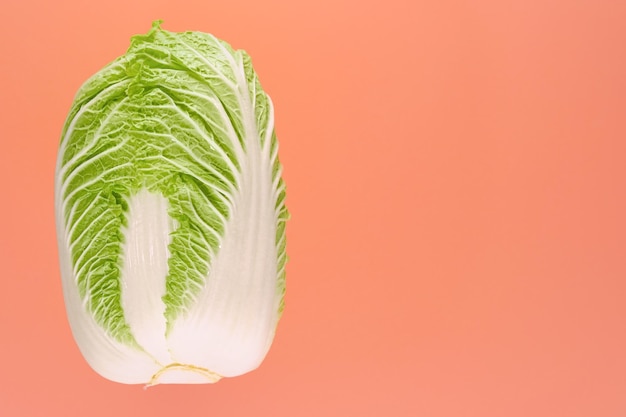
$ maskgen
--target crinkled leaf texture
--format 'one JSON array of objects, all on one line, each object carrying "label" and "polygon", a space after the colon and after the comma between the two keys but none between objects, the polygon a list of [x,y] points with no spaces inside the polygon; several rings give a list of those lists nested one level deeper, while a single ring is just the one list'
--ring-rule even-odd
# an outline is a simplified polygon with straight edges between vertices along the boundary
[{"label": "crinkled leaf texture", "polygon": [[275,133],[272,102],[262,89],[247,54],[208,34],[196,32],[172,33],[161,29],[158,21],[147,34],[133,37],[128,52],[97,73],[80,88],[70,111],[60,142],[55,183],[56,222],[64,295],[71,328],[79,348],[92,368],[107,379],[123,383],[203,383],[247,373],[260,365],[270,347],[283,306],[285,266],[285,223],[288,217]]}]

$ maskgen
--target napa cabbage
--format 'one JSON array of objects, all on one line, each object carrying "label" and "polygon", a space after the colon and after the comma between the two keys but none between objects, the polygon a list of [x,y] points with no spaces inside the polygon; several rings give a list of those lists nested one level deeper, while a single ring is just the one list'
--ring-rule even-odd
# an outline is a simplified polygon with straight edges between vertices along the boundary
[{"label": "napa cabbage", "polygon": [[55,178],[55,209],[63,292],[71,329],[81,353],[92,368],[105,378],[122,383],[203,383],[243,374],[259,367],[270,346],[283,308],[285,285],[285,223],[288,217],[274,126],[274,108],[268,95],[263,91],[248,55],[209,34],[197,32],[173,33],[162,29],[157,21],[147,34],[133,37],[128,51],[90,78],[78,91],[61,135]]}]

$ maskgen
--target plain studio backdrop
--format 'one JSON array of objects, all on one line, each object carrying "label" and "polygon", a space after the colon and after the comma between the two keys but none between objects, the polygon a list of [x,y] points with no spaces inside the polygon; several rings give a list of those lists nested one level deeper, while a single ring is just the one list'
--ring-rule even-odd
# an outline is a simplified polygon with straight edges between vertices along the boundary
[{"label": "plain studio backdrop", "polygon": [[[626,140],[626,2],[604,0],[418,1],[186,1],[8,1],[0,5],[0,179],[1,183],[0,282],[0,415],[8,417],[89,416],[334,416],[517,417],[568,416],[621,417],[626,415]],[[61,129],[77,89],[89,76],[126,51],[131,35],[147,32],[156,18],[170,31],[207,31],[250,53],[263,86],[275,103],[276,125],[292,217],[289,223],[286,309],[269,355],[257,371],[213,385],[155,387],[147,390],[106,381],[89,369],[73,340],[65,314],[58,265],[53,210],[53,174]]]}]

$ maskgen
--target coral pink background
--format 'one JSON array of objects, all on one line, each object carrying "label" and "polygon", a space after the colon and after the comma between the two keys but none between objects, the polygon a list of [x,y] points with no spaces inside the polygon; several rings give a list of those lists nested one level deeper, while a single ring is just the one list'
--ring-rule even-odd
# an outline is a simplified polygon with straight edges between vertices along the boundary
[{"label": "coral pink background", "polygon": [[[0,416],[268,416],[589,417],[623,417],[626,413],[626,2],[604,0],[416,1],[280,0],[178,1],[78,1],[8,0],[0,5],[0,179],[1,183],[0,282]],[[130,35],[147,32],[153,20],[161,18],[165,29],[208,31],[249,52],[265,88],[274,99],[290,209],[287,307],[270,354],[258,371],[213,385],[139,387],[109,383],[90,370],[74,344],[64,312],[53,222],[53,173],[60,132],[75,93],[85,79],[127,49]]]}]

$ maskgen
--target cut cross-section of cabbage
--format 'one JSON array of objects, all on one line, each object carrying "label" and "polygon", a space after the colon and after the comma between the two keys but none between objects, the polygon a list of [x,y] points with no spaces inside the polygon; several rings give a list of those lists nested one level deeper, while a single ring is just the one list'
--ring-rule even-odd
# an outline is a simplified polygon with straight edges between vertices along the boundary
[{"label": "cut cross-section of cabbage", "polygon": [[128,52],[91,77],[78,92],[63,130],[58,157],[55,186],[56,222],[63,289],[69,321],[77,344],[90,366],[103,377],[122,383],[203,383],[243,374],[259,366],[270,347],[282,309],[285,284],[285,223],[288,217],[275,133],[272,102],[260,85],[247,54],[208,34],[196,32],[172,33],[161,29],[157,21],[147,35],[133,37]]}]

